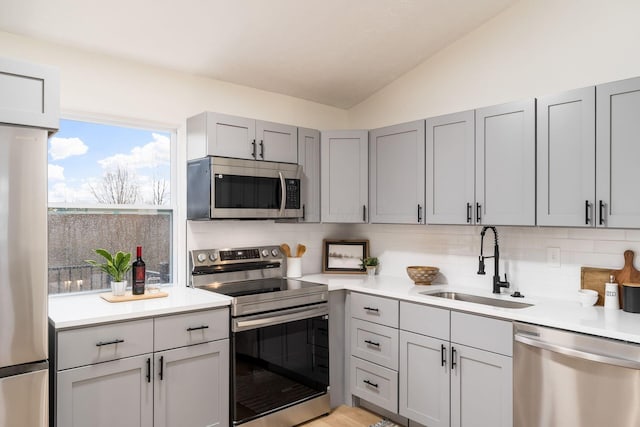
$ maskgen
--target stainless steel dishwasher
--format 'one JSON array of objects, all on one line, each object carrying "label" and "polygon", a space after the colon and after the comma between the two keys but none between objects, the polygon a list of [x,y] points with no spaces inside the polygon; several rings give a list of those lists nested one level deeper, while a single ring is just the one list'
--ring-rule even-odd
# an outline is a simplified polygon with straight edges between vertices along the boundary
[{"label": "stainless steel dishwasher", "polygon": [[640,427],[640,345],[521,323],[514,323],[514,427],[604,427]]}]

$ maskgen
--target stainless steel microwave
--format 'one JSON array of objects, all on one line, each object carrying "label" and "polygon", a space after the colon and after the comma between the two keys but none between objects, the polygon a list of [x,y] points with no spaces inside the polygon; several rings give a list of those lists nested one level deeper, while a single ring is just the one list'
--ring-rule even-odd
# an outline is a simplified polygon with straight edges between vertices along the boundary
[{"label": "stainless steel microwave", "polygon": [[204,219],[263,219],[296,218],[303,216],[301,205],[301,185],[302,167],[294,164],[263,161],[235,159],[209,156],[204,158],[189,161],[187,165],[187,219],[195,220]]}]

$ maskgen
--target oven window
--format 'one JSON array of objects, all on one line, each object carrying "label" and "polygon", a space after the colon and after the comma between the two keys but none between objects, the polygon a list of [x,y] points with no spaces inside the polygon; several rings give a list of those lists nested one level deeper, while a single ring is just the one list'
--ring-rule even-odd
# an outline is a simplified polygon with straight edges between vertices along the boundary
[{"label": "oven window", "polygon": [[313,318],[301,320],[252,330],[234,333],[234,392],[235,396],[234,423],[242,423],[290,405],[304,401],[327,392],[329,376],[328,324],[327,315]]},{"label": "oven window", "polygon": [[215,208],[222,208],[261,209],[279,209],[281,202],[281,186],[279,178],[256,177],[235,175],[215,175]]}]

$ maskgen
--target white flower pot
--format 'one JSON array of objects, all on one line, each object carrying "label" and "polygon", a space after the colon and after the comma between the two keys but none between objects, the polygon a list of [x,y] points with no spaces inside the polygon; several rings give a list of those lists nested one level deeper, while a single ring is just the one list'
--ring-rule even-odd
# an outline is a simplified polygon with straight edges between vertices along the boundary
[{"label": "white flower pot", "polygon": [[125,294],[126,289],[127,285],[127,280],[119,282],[111,281],[111,288],[113,296],[124,296]]},{"label": "white flower pot", "polygon": [[375,276],[376,272],[376,270],[377,266],[366,266],[367,273],[369,277]]}]

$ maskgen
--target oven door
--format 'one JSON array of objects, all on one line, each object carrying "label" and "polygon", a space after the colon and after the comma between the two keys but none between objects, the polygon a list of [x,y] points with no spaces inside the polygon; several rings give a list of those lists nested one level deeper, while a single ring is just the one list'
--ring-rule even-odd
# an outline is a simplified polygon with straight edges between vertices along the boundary
[{"label": "oven door", "polygon": [[328,315],[327,303],[232,319],[233,390],[234,402],[232,409],[234,425],[245,423],[255,419],[313,399],[327,393],[329,382]]},{"label": "oven door", "polygon": [[212,158],[211,190],[211,218],[293,218],[302,216],[300,186],[301,167],[297,165],[269,162],[260,162],[221,158]]}]

